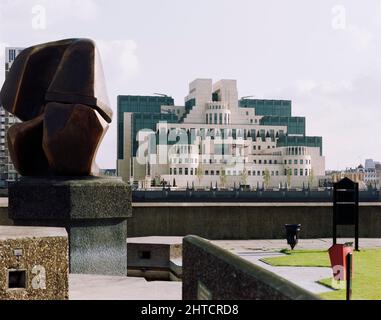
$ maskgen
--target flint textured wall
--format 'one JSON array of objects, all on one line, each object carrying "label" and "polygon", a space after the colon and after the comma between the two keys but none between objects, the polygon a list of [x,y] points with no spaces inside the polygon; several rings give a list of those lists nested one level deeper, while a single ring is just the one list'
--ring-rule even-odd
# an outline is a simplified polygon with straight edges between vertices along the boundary
[{"label": "flint textured wall", "polygon": [[312,294],[282,278],[247,261],[201,238],[193,236],[184,237],[183,248],[183,300],[283,300],[314,300],[319,298]]},{"label": "flint textured wall", "polygon": [[[133,203],[133,216],[129,219],[128,230],[129,237],[155,236],[185,236],[191,234],[210,239],[283,239],[285,235],[284,224],[302,223],[301,238],[327,238],[332,237],[332,205],[328,203],[214,203]],[[362,203],[360,209],[360,237],[374,238],[381,237],[381,203]],[[354,237],[354,228],[347,226],[339,226],[338,231],[340,237]]]},{"label": "flint textured wall", "polygon": [[[69,269],[68,246],[68,236],[66,230],[62,228],[41,228],[19,227],[0,227],[0,300],[68,300],[68,283]],[[16,287],[10,288],[9,274],[12,272],[25,272],[24,280],[17,284]],[[17,315],[17,307],[15,312]]]}]

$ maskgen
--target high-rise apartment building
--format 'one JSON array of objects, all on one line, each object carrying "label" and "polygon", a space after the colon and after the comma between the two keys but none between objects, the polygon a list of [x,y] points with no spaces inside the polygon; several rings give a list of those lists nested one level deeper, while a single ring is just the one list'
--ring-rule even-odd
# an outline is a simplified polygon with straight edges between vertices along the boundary
[{"label": "high-rise apartment building", "polygon": [[154,181],[164,181],[171,185],[182,187],[194,185],[204,187],[216,186],[229,187],[236,185],[277,187],[281,186],[301,187],[309,184],[317,185],[320,177],[325,177],[325,161],[321,137],[310,137],[306,135],[306,118],[292,116],[291,101],[279,100],[239,99],[236,80],[222,80],[213,84],[212,79],[197,79],[190,84],[184,106],[175,106],[172,97],[150,97],[120,96],[118,100],[118,173],[125,181],[138,182],[140,186],[149,186]]},{"label": "high-rise apartment building", "polygon": [[[6,139],[7,133],[8,128],[19,121],[16,117],[8,112],[4,108],[0,107],[0,182],[1,186],[7,186],[9,182],[17,181],[18,177],[18,174],[13,165],[9,155],[8,147]],[[14,61],[23,48],[5,48],[5,77],[7,77],[9,71]]]}]

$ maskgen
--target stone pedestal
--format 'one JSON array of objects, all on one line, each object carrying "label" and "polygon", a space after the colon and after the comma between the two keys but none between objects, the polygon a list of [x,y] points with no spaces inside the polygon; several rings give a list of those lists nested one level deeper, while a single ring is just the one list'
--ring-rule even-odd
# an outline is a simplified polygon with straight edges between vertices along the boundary
[{"label": "stone pedestal", "polygon": [[127,231],[127,218],[131,216],[131,189],[119,178],[81,177],[74,178],[25,178],[9,187],[9,216],[17,226],[36,226],[65,227],[69,235],[70,272],[84,274],[127,275],[127,249],[126,245]]}]

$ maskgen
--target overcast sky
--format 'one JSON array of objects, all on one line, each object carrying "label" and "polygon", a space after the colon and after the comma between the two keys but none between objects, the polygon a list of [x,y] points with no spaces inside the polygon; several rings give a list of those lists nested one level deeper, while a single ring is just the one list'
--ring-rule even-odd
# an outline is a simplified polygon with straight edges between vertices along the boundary
[{"label": "overcast sky", "polygon": [[[293,100],[293,115],[307,116],[307,135],[322,135],[327,169],[353,167],[368,158],[381,159],[380,125],[381,115],[381,0],[352,1],[258,0],[50,0],[0,0],[0,84],[4,77],[4,46],[25,47],[48,41],[74,37],[87,37],[96,40],[99,45],[107,81],[108,91],[112,107],[116,112],[116,95],[121,94],[133,94],[150,95],[156,92],[172,95],[177,104],[183,104],[190,81],[196,78],[237,79],[240,96],[255,95],[256,98],[289,99]],[[98,165],[103,168],[115,168],[116,156],[116,113],[113,123],[99,151],[97,159]]]}]

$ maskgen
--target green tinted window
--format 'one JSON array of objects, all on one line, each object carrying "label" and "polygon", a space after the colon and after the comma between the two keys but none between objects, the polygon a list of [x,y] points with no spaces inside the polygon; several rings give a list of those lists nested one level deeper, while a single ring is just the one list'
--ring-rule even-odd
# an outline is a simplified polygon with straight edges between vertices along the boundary
[{"label": "green tinted window", "polygon": [[285,100],[270,100],[248,99],[241,99],[239,102],[239,106],[243,108],[254,108],[256,115],[265,116],[278,116],[291,117],[291,101]]},{"label": "green tinted window", "polygon": [[264,116],[260,121],[261,126],[262,125],[273,126],[287,126],[288,128],[288,134],[294,134],[305,135],[306,131],[306,124],[305,117],[286,117]]},{"label": "green tinted window", "polygon": [[170,114],[161,114],[161,106],[166,105],[174,106],[174,100],[172,97],[164,96],[118,96],[117,103],[117,137],[118,135],[117,151],[118,159],[123,159],[124,153],[124,118],[123,114],[127,112],[130,113],[134,113],[133,121],[131,131],[134,140],[133,149],[133,155],[135,155],[137,150],[136,133],[142,129],[149,129],[156,130],[156,124],[160,121],[167,121],[171,123],[178,121],[177,116]]},{"label": "green tinted window", "polygon": [[323,153],[323,145],[322,137],[313,137],[305,136],[301,137],[297,136],[281,136],[277,141],[277,147],[301,146],[312,147],[319,147],[320,149],[320,155],[324,154]]}]

